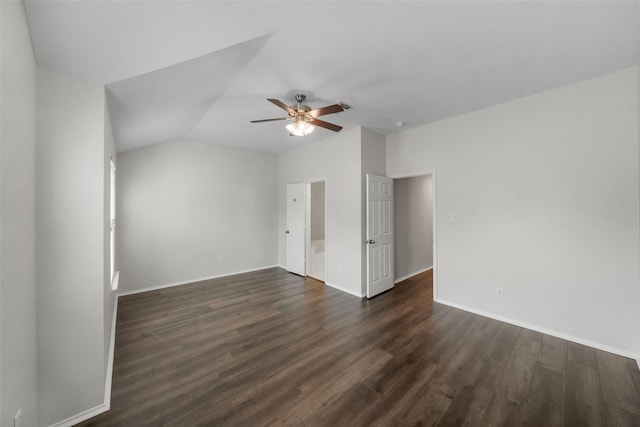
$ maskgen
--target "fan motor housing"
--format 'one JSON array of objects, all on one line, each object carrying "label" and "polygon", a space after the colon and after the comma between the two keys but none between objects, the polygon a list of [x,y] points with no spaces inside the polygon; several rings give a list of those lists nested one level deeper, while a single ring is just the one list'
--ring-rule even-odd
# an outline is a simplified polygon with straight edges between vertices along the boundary
[{"label": "fan motor housing", "polygon": [[302,105],[294,104],[289,107],[295,111],[301,112],[305,112],[304,113],[311,111],[311,108],[305,105]]}]

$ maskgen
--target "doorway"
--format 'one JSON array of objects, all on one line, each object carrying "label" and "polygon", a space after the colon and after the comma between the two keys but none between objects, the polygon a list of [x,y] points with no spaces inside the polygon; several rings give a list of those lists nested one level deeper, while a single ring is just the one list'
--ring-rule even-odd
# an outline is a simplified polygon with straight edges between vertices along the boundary
[{"label": "doorway", "polygon": [[322,282],[326,280],[326,196],[325,180],[311,182],[287,184],[286,197],[286,267],[287,271],[304,277],[308,276]]},{"label": "doorway", "polygon": [[326,275],[326,234],[325,230],[326,224],[326,201],[325,181],[319,181],[315,182],[307,183],[307,243],[307,275],[317,280],[324,282]]},{"label": "doorway", "polygon": [[305,260],[306,240],[306,203],[306,185],[301,183],[299,184],[288,184],[286,191],[287,204],[286,223],[286,268],[289,272],[303,276],[306,276],[306,264]]},{"label": "doorway", "polygon": [[[422,175],[399,178],[394,179],[395,202],[394,206],[395,248],[395,261],[394,282],[397,283],[433,269],[435,264],[435,221],[434,174],[430,173]],[[435,276],[434,278],[434,292],[435,290]]]},{"label": "doorway", "polygon": [[395,244],[394,233],[394,190],[393,179],[385,176],[366,174],[366,235],[365,239],[367,264],[366,291],[367,298],[371,298],[384,292],[391,290],[394,286],[394,248]]}]

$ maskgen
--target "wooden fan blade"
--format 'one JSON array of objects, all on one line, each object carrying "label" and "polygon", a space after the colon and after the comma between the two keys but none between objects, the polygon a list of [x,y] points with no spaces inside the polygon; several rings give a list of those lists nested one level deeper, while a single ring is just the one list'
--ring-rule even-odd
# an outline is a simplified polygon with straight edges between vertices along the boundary
[{"label": "wooden fan blade", "polygon": [[296,113],[297,112],[282,102],[277,99],[266,99],[269,101],[286,111],[290,114],[295,115]]},{"label": "wooden fan blade", "polygon": [[313,125],[325,128],[331,130],[335,132],[339,132],[342,128],[343,127],[314,118],[308,121],[308,122]]},{"label": "wooden fan blade", "polygon": [[333,105],[332,105],[313,110],[309,111],[307,114],[311,115],[312,117],[316,117],[329,114],[340,112],[344,111],[343,107],[339,104],[335,104]]},{"label": "wooden fan blade", "polygon": [[291,118],[289,117],[286,117],[282,118],[277,118],[269,119],[255,120],[249,121],[252,123],[256,123],[267,122],[284,120],[288,120]]}]

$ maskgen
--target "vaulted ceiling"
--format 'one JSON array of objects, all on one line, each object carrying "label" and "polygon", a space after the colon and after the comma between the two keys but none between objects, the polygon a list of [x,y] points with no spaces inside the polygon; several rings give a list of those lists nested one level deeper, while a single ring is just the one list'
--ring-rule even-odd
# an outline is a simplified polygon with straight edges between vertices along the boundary
[{"label": "vaulted ceiling", "polygon": [[311,109],[344,101],[350,110],[322,118],[348,128],[361,125],[385,134],[421,125],[639,64],[640,56],[640,10],[638,1],[467,1],[251,1],[25,1],[36,58],[39,65],[105,84],[118,150],[122,151],[177,138],[187,138],[250,149],[278,152],[330,136],[333,132],[320,128],[307,137],[289,137],[283,122],[252,124],[249,120],[287,116],[265,98],[276,98],[293,105],[295,93],[304,92]]}]

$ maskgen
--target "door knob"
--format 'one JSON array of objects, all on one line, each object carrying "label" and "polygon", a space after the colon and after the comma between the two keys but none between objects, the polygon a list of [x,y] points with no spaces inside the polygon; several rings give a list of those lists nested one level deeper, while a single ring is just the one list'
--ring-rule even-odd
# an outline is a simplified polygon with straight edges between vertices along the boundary
[{"label": "door knob", "polygon": [[291,231],[287,230],[286,229],[285,234],[290,234],[290,232]]},{"label": "door knob", "polygon": [[375,244],[375,240],[365,240],[365,244]]}]

